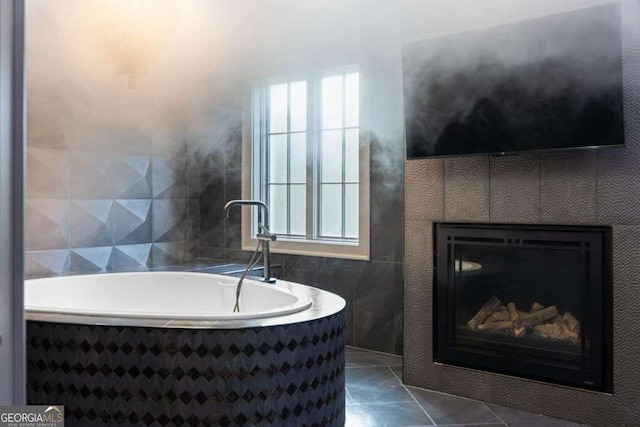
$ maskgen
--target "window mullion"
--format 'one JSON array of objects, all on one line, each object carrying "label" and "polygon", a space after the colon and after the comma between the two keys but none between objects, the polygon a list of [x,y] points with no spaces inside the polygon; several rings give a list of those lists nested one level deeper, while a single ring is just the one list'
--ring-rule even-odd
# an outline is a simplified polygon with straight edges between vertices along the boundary
[{"label": "window mullion", "polygon": [[317,128],[317,85],[315,76],[309,76],[307,87],[307,175],[306,198],[306,238],[312,241],[315,237],[316,223],[315,225],[316,217],[315,211],[317,198],[316,179],[317,174],[316,167],[316,161],[318,141]]},{"label": "window mullion", "polygon": [[270,122],[269,117],[270,113],[269,108],[269,93],[268,89],[265,89],[264,104],[264,110],[266,114],[263,115],[264,123],[263,144],[261,145],[263,164],[262,162],[264,184],[261,189],[261,196],[266,204],[269,205],[269,193],[267,185],[268,185],[270,172],[269,167],[269,161],[270,155],[269,151],[270,145],[269,137],[270,129]]},{"label": "window mullion", "polygon": [[287,153],[286,194],[286,231],[287,235],[291,235],[291,171],[291,101],[291,84],[290,81],[287,85],[287,149]]},{"label": "window mullion", "polygon": [[342,130],[341,135],[342,139],[341,148],[342,165],[341,178],[341,193],[342,198],[341,213],[341,237],[345,239],[346,231],[346,188],[345,184],[346,178],[346,132],[345,128],[346,120],[346,92],[345,76],[343,73],[342,78]]},{"label": "window mullion", "polygon": [[[260,100],[262,113],[260,116],[261,123],[260,152],[260,183],[258,199],[263,201],[268,206],[270,206],[269,193],[268,189],[269,175],[269,133],[270,129],[269,122],[269,92],[268,87],[262,87],[262,95]],[[257,234],[259,232],[257,222],[257,218],[254,216],[252,208],[251,212],[252,222],[254,224],[254,230]]]}]

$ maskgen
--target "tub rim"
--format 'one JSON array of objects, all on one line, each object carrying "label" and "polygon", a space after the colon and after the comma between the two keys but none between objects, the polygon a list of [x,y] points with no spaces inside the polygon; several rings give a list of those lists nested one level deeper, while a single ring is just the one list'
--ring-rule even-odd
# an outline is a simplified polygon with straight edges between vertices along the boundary
[{"label": "tub rim", "polygon": [[[310,307],[301,311],[268,317],[256,318],[214,319],[198,319],[159,317],[129,317],[119,316],[60,313],[39,310],[25,309],[25,320],[31,321],[78,324],[102,326],[120,326],[166,328],[199,329],[237,329],[274,326],[304,322],[330,316],[343,310],[346,306],[346,301],[336,294],[313,287],[289,281],[278,279],[274,284],[268,284],[288,293],[292,293],[307,297],[313,302]],[[161,273],[210,274],[203,272],[187,272],[179,270],[165,270],[161,271],[146,271],[137,273]],[[123,274],[121,273],[104,273],[94,275]],[[93,273],[81,276],[94,276]]]}]

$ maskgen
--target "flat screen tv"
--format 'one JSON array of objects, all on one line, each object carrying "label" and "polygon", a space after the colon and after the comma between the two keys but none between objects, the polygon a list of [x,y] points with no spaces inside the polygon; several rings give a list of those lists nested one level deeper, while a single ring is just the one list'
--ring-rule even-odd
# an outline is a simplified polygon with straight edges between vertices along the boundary
[{"label": "flat screen tv", "polygon": [[501,154],[526,151],[619,146],[624,145],[623,116],[622,54],[619,4],[610,4],[491,28],[411,43],[403,46],[402,58],[407,158],[414,158],[482,154]]}]

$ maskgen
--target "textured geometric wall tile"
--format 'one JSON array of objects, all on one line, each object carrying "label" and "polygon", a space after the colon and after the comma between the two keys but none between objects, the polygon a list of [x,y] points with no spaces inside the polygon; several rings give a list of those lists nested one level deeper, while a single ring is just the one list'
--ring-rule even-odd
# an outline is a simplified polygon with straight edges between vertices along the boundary
[{"label": "textured geometric wall tile", "polygon": [[147,243],[151,243],[151,199],[119,199],[114,201],[113,209],[114,245]]},{"label": "textured geometric wall tile", "polygon": [[126,245],[114,247],[109,262],[109,268],[116,268],[138,266],[151,266],[151,261],[150,257],[151,251],[151,243],[146,244]]},{"label": "textured geometric wall tile", "polygon": [[521,155],[519,156],[499,158],[495,157],[490,159],[490,207],[491,221],[506,222],[536,222],[540,220],[540,161],[538,155]]},{"label": "textured geometric wall tile", "polygon": [[445,202],[444,211],[446,221],[489,221],[490,215],[489,208],[490,204],[489,187],[489,172],[490,166],[488,157],[472,157],[467,158],[448,158],[444,160],[444,171],[445,177],[444,186]]},{"label": "textured geometric wall tile", "polygon": [[114,145],[113,139],[110,135],[111,131],[111,126],[107,125],[98,119],[84,116],[74,118],[75,122],[69,133],[70,146],[73,150],[85,152],[104,153],[112,154],[117,152]]},{"label": "textured geometric wall tile", "polygon": [[596,223],[597,203],[597,157],[595,152],[591,151],[550,152],[541,156],[541,218],[543,222],[554,223]]},{"label": "textured geometric wall tile", "polygon": [[185,199],[154,199],[152,203],[152,242],[183,241],[187,239],[187,204]]},{"label": "textured geometric wall tile", "polygon": [[29,90],[27,97],[27,146],[31,148],[50,148],[63,149],[68,147],[68,134],[69,122],[71,115],[69,107],[61,97],[43,96],[34,96],[34,90]]},{"label": "textured geometric wall tile", "polygon": [[118,127],[110,126],[108,134],[113,152],[132,154],[150,154],[153,150],[152,140],[148,135],[133,127]]},{"label": "textured geometric wall tile", "polygon": [[614,224],[640,225],[640,147],[630,147],[620,150],[603,150],[597,153],[597,196],[598,222]]},{"label": "textured geometric wall tile", "polygon": [[97,153],[78,151],[71,151],[71,197],[81,199],[105,199],[113,197],[113,176],[111,168],[113,156],[109,154]]},{"label": "textured geometric wall tile", "polygon": [[444,215],[444,161],[441,159],[418,159],[405,162],[405,185],[412,190],[405,192],[405,211],[406,219],[411,220],[442,220]]},{"label": "textured geometric wall tile", "polygon": [[26,166],[27,178],[27,189],[26,194],[28,198],[52,199],[67,198],[70,193],[70,155],[68,151],[36,148],[27,148],[27,162]]},{"label": "textured geometric wall tile", "polygon": [[403,355],[404,335],[404,287],[394,283],[394,336],[395,348],[393,353],[400,355]]},{"label": "textured geometric wall tile", "polygon": [[113,200],[74,200],[71,204],[71,247],[85,247],[108,246],[113,245],[113,225],[111,212],[113,204]]},{"label": "textured geometric wall tile", "polygon": [[150,137],[131,127],[112,121],[105,120],[101,118],[95,119],[86,115],[77,118],[77,122],[72,129],[72,147],[77,150],[108,153],[115,154],[150,155],[152,152],[152,145]]},{"label": "textured geometric wall tile", "polygon": [[25,274],[26,278],[42,277],[67,274],[69,271],[69,250],[52,250],[48,251],[34,251],[26,252],[25,267]]},{"label": "textured geometric wall tile", "polygon": [[65,249],[69,247],[69,202],[66,200],[41,200],[34,199],[26,201],[26,222],[25,226],[26,238],[25,246],[27,251],[58,249]]},{"label": "textured geometric wall tile", "polygon": [[152,185],[151,178],[152,173],[151,168],[151,156],[144,156],[123,155],[114,157],[114,193],[116,198],[131,198],[138,199],[151,198],[152,193],[151,189]]},{"label": "textured geometric wall tile", "polygon": [[187,189],[186,158],[159,156],[153,156],[152,163],[152,190],[154,198],[185,198]]},{"label": "textured geometric wall tile", "polygon": [[613,246],[618,250],[614,252],[613,263],[613,275],[615,284],[613,294],[614,331],[613,335],[614,361],[614,383],[617,397],[627,402],[635,402],[636,416],[640,416],[640,397],[638,393],[638,385],[640,381],[640,373],[637,368],[637,357],[640,340],[640,330],[636,327],[628,327],[635,324],[639,313],[638,307],[640,303],[640,249],[640,226],[613,226]]},{"label": "textured geometric wall tile", "polygon": [[162,155],[173,156],[186,156],[188,149],[188,142],[187,135],[190,130],[188,131],[182,126],[175,123],[165,122],[162,131],[154,134],[151,144],[153,153]]},{"label": "textured geometric wall tile", "polygon": [[405,264],[404,277],[405,281],[404,298],[404,331],[405,337],[403,355],[410,363],[405,363],[403,371],[403,380],[410,384],[424,384],[427,380],[424,367],[432,364],[432,327],[433,281],[432,223],[425,221],[406,221],[405,226],[406,237],[405,244]]},{"label": "textured geometric wall tile", "polygon": [[106,271],[110,261],[113,247],[108,246],[106,247],[76,248],[71,250],[70,263],[70,271],[75,272],[95,272]]},{"label": "textured geometric wall tile", "polygon": [[185,259],[187,256],[187,241],[172,241],[174,242],[153,243],[152,250],[152,258],[153,266],[160,266],[170,264],[177,261]]}]

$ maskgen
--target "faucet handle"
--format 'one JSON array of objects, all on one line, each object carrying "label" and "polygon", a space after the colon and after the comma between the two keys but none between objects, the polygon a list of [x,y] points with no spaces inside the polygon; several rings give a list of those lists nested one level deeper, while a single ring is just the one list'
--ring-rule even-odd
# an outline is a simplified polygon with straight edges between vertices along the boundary
[{"label": "faucet handle", "polygon": [[267,240],[276,241],[277,239],[277,235],[269,233],[270,234],[263,233],[259,233],[255,236],[259,239],[262,240]]},{"label": "faucet handle", "polygon": [[270,239],[272,241],[276,241],[277,239],[277,235],[270,232],[267,227],[260,223],[258,223],[258,227],[263,231],[259,233],[255,236],[259,239],[264,240]]}]

